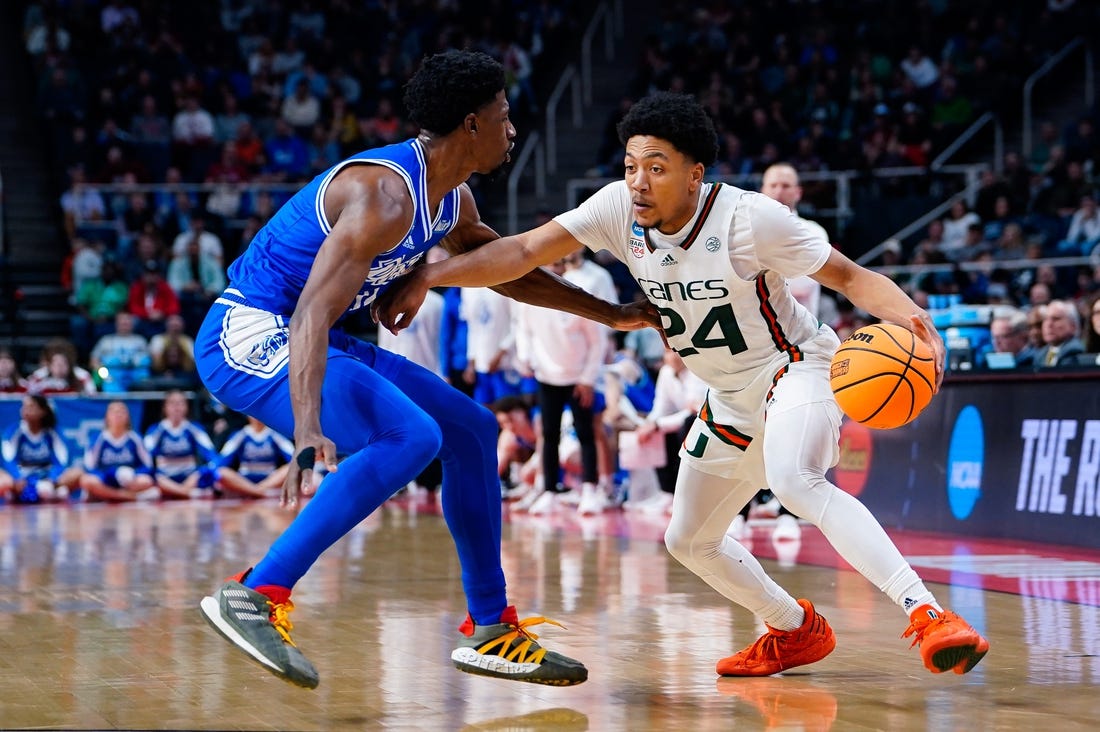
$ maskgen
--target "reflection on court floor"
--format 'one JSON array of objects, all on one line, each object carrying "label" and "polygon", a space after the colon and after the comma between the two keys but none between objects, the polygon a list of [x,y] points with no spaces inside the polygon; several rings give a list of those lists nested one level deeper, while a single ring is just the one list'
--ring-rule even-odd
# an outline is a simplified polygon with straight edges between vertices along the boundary
[{"label": "reflection on court floor", "polygon": [[775,678],[720,679],[713,663],[755,639],[764,627],[748,613],[729,604],[669,557],[662,545],[663,517],[610,512],[599,518],[513,516],[506,520],[503,551],[511,598],[523,614],[543,614],[565,623],[566,630],[541,625],[542,641],[588,663],[590,682],[566,690],[462,675],[449,665],[449,652],[465,610],[453,544],[432,502],[391,501],[331,549],[296,588],[295,639],[320,670],[322,684],[314,693],[291,687],[259,669],[209,631],[196,609],[201,596],[258,558],[291,518],[273,503],[166,503],[161,505],[1,507],[0,516],[0,727],[204,729],[645,730],[796,730],[1095,729],[1100,723],[1094,695],[1100,680],[1100,554],[1060,548],[899,533],[894,537],[921,574],[934,582],[933,591],[988,636],[993,648],[981,665],[965,677],[929,675],[901,635],[907,620],[881,593],[841,561],[812,527],[804,526],[802,542],[772,543],[768,524],[758,524],[748,542],[777,580],[798,596],[811,598],[837,631],[838,649],[821,663]]}]

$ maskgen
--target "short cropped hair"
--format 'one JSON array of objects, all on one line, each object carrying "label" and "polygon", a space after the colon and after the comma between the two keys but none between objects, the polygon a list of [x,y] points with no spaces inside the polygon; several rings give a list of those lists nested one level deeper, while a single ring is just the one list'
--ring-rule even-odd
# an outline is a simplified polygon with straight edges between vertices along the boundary
[{"label": "short cropped hair", "polygon": [[458,50],[449,50],[424,59],[420,67],[405,86],[404,103],[411,120],[425,130],[441,135],[449,133],[461,125],[468,114],[476,112],[495,98],[505,87],[505,77],[502,65],[484,53]]},{"label": "short cropped hair", "polygon": [[690,95],[667,92],[656,92],[641,99],[632,106],[616,127],[621,142],[625,145],[630,138],[639,135],[656,137],[668,141],[680,152],[698,163],[709,166],[715,162],[718,149],[717,135],[712,121],[703,107]]}]

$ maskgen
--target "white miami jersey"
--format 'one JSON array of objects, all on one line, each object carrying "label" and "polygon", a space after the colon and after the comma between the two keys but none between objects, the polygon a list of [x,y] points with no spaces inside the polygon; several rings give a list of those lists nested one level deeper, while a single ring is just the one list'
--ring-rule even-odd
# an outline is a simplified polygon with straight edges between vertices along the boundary
[{"label": "white miami jersey", "polygon": [[[829,243],[783,205],[763,195],[720,183],[703,185],[696,215],[678,232],[668,237],[653,229],[644,229],[633,220],[631,193],[625,181],[607,185],[575,209],[554,219],[591,250],[607,249],[626,264],[649,300],[660,309],[665,333],[671,346],[685,359],[685,364],[710,387],[723,391],[742,390],[763,369],[782,370],[784,364],[803,360],[809,351],[822,349],[823,340],[812,341],[821,328],[815,317],[793,297],[787,280],[818,271],[832,251]],[[823,342],[835,345],[835,336]]]}]

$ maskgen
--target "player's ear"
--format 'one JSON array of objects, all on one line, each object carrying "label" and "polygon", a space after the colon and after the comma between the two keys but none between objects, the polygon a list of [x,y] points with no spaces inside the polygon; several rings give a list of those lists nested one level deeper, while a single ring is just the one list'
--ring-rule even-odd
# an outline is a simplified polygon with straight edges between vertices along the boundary
[{"label": "player's ear", "polygon": [[478,128],[476,115],[472,113],[467,115],[464,124],[466,131],[471,134],[475,134]]}]

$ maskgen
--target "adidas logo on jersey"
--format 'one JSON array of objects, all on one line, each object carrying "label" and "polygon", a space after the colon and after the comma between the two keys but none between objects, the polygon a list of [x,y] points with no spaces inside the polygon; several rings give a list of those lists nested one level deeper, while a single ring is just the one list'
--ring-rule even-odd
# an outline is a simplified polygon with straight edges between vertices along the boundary
[{"label": "adidas logo on jersey", "polygon": [[664,266],[674,265],[678,263],[669,252],[660,262],[660,266]]}]

